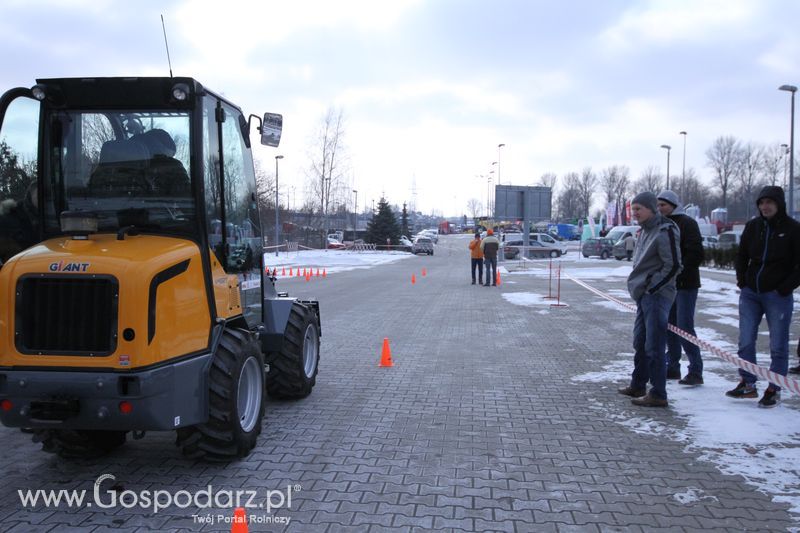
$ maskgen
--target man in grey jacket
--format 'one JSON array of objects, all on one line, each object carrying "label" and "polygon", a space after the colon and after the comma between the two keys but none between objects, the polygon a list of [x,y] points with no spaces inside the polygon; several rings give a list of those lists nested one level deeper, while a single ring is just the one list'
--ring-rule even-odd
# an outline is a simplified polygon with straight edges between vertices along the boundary
[{"label": "man in grey jacket", "polygon": [[[634,364],[630,385],[618,390],[620,394],[630,396],[634,405],[652,407],[667,407],[665,350],[666,346],[668,316],[676,294],[676,277],[681,269],[679,242],[680,237],[678,228],[674,222],[663,216],[657,211],[657,198],[652,192],[642,192],[632,200],[632,215],[641,227],[634,254],[632,271],[627,280],[630,295],[637,305],[633,336]],[[646,390],[648,379],[652,385],[650,392]]]}]

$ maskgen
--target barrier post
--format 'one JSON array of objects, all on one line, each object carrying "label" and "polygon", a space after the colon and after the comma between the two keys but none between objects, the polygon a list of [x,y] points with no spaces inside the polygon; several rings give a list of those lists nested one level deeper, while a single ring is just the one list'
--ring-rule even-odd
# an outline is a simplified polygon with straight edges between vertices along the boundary
[{"label": "barrier post", "polygon": [[553,266],[552,268],[553,261],[551,257],[549,260],[549,272],[548,291],[548,295],[543,299],[554,299],[554,298],[552,294],[552,278]]},{"label": "barrier post", "polygon": [[567,305],[560,302],[560,290],[561,268],[561,260],[558,264],[557,279],[557,303],[551,305],[551,307],[566,307]]}]

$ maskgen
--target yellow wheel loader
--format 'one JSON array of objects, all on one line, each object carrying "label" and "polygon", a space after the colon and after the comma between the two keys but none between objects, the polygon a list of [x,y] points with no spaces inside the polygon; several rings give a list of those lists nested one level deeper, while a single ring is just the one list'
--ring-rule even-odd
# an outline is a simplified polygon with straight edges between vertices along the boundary
[{"label": "yellow wheel loader", "polygon": [[176,430],[178,447],[189,457],[226,461],[246,456],[255,446],[263,424],[266,397],[301,398],[310,394],[317,376],[321,331],[318,301],[300,301],[278,292],[264,265],[264,236],[258,204],[250,137],[253,127],[260,131],[262,144],[278,147],[282,126],[281,115],[245,116],[238,107],[191,78],[137,78],[39,79],[34,87],[10,89],[0,99],[0,418],[5,426],[23,428],[48,451],[67,457],[101,455],[148,431]]}]

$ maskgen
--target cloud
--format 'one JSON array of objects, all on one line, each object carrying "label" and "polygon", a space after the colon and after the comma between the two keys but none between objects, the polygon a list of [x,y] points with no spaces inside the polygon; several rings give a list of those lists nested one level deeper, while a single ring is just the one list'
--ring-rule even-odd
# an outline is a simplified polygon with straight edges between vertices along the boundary
[{"label": "cloud", "polygon": [[638,5],[625,12],[616,24],[602,32],[600,41],[611,50],[632,50],[644,45],[650,44],[663,46],[679,42],[706,42],[710,37],[745,30],[752,24],[755,11],[758,7],[757,3],[744,0],[709,0],[701,2],[689,0],[651,0],[642,6]]},{"label": "cloud", "polygon": [[800,69],[800,40],[794,35],[781,39],[757,58],[759,63],[779,75],[796,76]]}]

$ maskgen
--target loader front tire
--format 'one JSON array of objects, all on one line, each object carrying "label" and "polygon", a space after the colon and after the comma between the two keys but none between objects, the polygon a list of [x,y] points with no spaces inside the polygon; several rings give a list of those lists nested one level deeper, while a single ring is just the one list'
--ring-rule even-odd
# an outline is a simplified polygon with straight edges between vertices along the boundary
[{"label": "loader front tire", "polygon": [[60,457],[71,459],[100,457],[123,445],[126,440],[126,431],[94,430],[35,430],[33,434],[33,441],[42,443],[42,451],[56,454]]},{"label": "loader front tire", "polygon": [[314,387],[318,370],[320,341],[319,323],[316,313],[309,307],[295,302],[292,307],[284,335],[284,339],[281,351],[268,354],[267,361],[270,367],[266,377],[267,394],[272,398],[279,399],[296,399],[303,398],[309,395]]},{"label": "loader front tire", "polygon": [[258,344],[249,332],[235,329],[226,329],[223,333],[209,371],[209,418],[206,423],[178,429],[176,443],[186,457],[226,462],[247,456],[254,447],[261,432],[265,408],[264,387],[264,360]]}]

